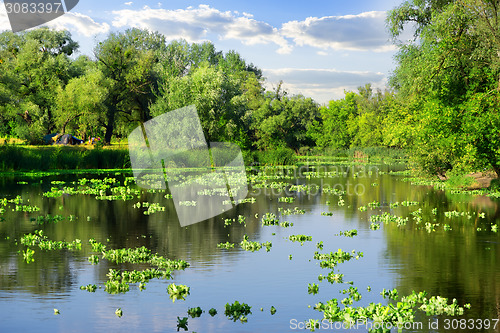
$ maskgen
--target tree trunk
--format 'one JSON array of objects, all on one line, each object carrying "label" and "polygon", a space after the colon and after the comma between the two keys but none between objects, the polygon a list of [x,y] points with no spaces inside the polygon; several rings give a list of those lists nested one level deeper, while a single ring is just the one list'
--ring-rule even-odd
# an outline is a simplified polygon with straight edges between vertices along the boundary
[{"label": "tree trunk", "polygon": [[104,141],[105,144],[108,145],[112,142],[111,141],[114,129],[115,118],[116,112],[116,108],[115,104],[113,104],[108,108],[107,115],[107,123],[105,127],[106,129]]}]

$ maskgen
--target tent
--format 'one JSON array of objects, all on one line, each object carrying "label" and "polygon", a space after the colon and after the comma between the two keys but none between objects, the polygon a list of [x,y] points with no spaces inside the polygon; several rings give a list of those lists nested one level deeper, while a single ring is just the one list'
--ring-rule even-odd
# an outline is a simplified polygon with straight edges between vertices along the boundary
[{"label": "tent", "polygon": [[51,134],[45,135],[43,138],[44,143],[47,144],[53,144],[56,136],[59,134],[57,133],[53,133]]},{"label": "tent", "polygon": [[65,134],[63,135],[57,139],[56,144],[69,145],[73,145],[82,144],[84,141],[77,138],[69,134]]}]

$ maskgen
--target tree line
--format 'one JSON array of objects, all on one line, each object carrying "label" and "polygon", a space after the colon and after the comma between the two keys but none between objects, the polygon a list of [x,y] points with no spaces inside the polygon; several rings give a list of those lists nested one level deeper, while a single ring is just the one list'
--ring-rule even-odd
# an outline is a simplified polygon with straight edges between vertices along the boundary
[{"label": "tree line", "polygon": [[[444,176],[450,169],[464,172],[490,168],[500,175],[500,117],[498,113],[500,90],[500,26],[498,1],[484,0],[409,0],[388,12],[387,26],[397,46],[396,67],[390,77],[388,90],[382,91],[367,84],[356,91],[346,91],[344,97],[321,105],[303,95],[291,95],[279,84],[272,90],[264,89],[265,79],[260,68],[246,62],[236,51],[220,52],[210,42],[190,44],[182,40],[167,42],[162,34],[136,29],[110,34],[107,39],[95,45],[93,56],[70,57],[79,49],[69,32],[42,28],[21,33],[4,32],[0,34],[0,136],[21,138],[31,143],[40,143],[43,135],[55,132],[71,132],[83,137],[101,136],[107,144],[114,138],[124,138],[139,124],[167,111],[194,104],[197,108],[207,141],[230,141],[247,150],[263,150],[290,149],[300,153],[313,153],[357,147],[385,147],[404,148],[420,170]],[[406,42],[398,42],[398,36],[406,29],[413,29],[414,38]]]}]

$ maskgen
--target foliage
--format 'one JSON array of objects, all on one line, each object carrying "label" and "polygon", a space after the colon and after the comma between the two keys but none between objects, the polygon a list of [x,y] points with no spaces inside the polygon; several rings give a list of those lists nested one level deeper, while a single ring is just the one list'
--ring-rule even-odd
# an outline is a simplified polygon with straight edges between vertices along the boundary
[{"label": "foliage", "polygon": [[225,306],[225,315],[230,319],[234,321],[239,320],[243,323],[247,321],[247,317],[245,317],[252,313],[251,312],[251,306],[245,303],[241,303],[241,304],[237,301],[236,301],[232,304],[227,303]]}]

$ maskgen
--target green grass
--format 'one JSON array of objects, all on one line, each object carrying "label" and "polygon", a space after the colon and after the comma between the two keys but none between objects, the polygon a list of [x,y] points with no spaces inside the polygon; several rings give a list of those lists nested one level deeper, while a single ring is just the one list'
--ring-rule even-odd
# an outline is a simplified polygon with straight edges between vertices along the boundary
[{"label": "green grass", "polygon": [[30,171],[42,171],[66,169],[76,170],[85,169],[119,169],[130,168],[130,162],[128,149],[124,148],[114,149],[90,149],[85,147],[51,146],[46,147],[30,146],[18,146],[4,145],[0,147],[0,171],[5,172]]}]

